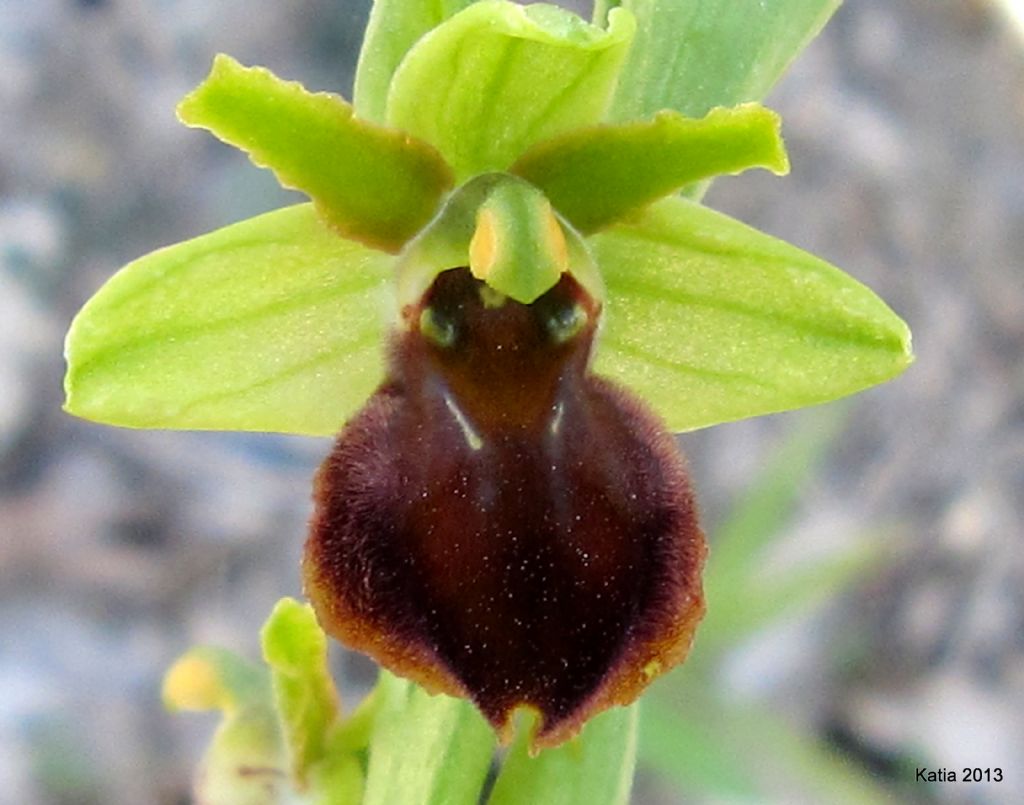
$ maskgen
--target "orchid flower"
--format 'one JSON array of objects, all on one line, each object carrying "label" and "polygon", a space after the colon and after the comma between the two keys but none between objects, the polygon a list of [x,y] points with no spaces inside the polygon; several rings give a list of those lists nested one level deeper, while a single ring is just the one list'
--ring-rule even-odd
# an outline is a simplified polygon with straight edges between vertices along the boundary
[{"label": "orchid flower", "polygon": [[764,92],[785,63],[767,33],[757,57],[766,70],[687,95],[685,82],[658,81],[666,3],[636,2],[600,9],[593,25],[555,6],[490,0],[433,4],[379,0],[371,16],[351,103],[218,55],[209,76],[177,108],[184,124],[207,129],[311,199],[154,252],[121,269],[82,309],[68,335],[67,411],[91,420],[127,427],[236,430],[340,436],[315,481],[315,507],[304,563],[306,591],[324,630],[429,690],[469,698],[504,739],[519,707],[537,712],[533,749],[569,740],[596,712],[633,701],[653,679],[685,658],[704,607],[700,575],[706,551],[686,470],[670,434],[832,400],[890,379],[911,362],[909,330],[875,294],[837,268],[694,201],[710,178],[759,166],[782,175],[789,169],[776,113],[748,100]]}]

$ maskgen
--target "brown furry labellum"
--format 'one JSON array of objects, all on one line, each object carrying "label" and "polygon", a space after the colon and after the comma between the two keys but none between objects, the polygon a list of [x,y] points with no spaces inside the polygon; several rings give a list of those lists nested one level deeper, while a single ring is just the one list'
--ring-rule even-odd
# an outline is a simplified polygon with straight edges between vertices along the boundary
[{"label": "brown furry labellum", "polygon": [[512,711],[523,705],[541,716],[534,746],[553,746],[575,735],[586,719],[607,707],[631,703],[656,675],[684,659],[704,608],[700,575],[706,551],[684,465],[671,437],[639,398],[587,371],[601,306],[568,274],[530,306],[502,297],[461,267],[441,273],[421,300],[402,311],[403,326],[392,338],[387,379],[343,431],[315,481],[315,510],[304,558],[305,587],[327,632],[432,691],[470,697],[503,738],[509,738]]}]

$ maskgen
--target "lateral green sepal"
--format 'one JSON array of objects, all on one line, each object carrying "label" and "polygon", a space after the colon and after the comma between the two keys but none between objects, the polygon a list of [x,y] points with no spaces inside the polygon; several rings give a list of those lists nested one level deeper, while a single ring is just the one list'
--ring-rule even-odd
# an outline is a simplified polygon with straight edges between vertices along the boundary
[{"label": "lateral green sepal", "polygon": [[387,123],[435,145],[454,169],[459,182],[489,171],[503,171],[532,144],[577,127],[595,124],[604,117],[634,31],[632,15],[622,10],[611,13],[607,30],[586,23],[572,13],[551,5],[537,4],[525,7],[501,0],[482,0],[453,16],[417,41],[394,73],[387,105]]},{"label": "lateral green sepal", "polygon": [[119,271],[85,305],[71,324],[66,341],[65,410],[79,417],[124,427],[263,431],[331,436],[366,400],[383,377],[383,338],[391,315],[388,292],[394,258],[338,236],[324,225],[309,203],[271,212],[144,256]]},{"label": "lateral green sepal", "polygon": [[283,81],[262,67],[245,67],[224,54],[216,56],[210,75],[178,105],[178,117],[188,125],[207,129],[222,140],[247,152],[254,164],[271,169],[282,185],[308,194],[325,220],[342,235],[387,252],[397,252],[434,214],[442,196],[452,185],[452,172],[434,148],[402,132],[392,130],[355,118],[352,107],[336,94],[307,92],[299,83]]},{"label": "lateral green sepal", "polygon": [[719,174],[737,173],[752,167],[764,167],[779,175],[788,172],[788,162],[779,132],[780,120],[777,114],[757,104],[714,109],[701,119],[692,119],[670,111],[661,112],[650,121],[586,128],[538,143],[512,166],[511,171],[543,190],[557,210],[584,234],[600,230],[632,211],[676,191],[690,183]]},{"label": "lateral green sepal", "polygon": [[873,292],[843,272],[812,255],[693,202],[676,198],[659,201],[643,212],[592,237],[589,243],[607,288],[609,302],[594,369],[634,389],[658,411],[673,431],[686,431],[723,422],[825,402],[883,382],[901,373],[912,361],[909,329]]}]

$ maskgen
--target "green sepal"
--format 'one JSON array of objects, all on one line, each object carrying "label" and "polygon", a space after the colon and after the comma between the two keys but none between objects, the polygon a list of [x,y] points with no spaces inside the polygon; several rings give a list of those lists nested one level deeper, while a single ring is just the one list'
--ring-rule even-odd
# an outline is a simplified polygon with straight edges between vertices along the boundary
[{"label": "green sepal", "polygon": [[417,685],[382,670],[375,694],[381,697],[372,737],[363,805],[433,805],[437,803],[477,803],[496,745],[493,731],[471,702],[442,695],[431,696]]},{"label": "green sepal", "polygon": [[308,194],[325,220],[343,236],[385,251],[396,252],[434,215],[443,194],[452,186],[452,173],[440,155],[430,146],[407,135],[355,118],[352,107],[336,94],[307,92],[299,83],[283,81],[262,67],[247,68],[224,54],[216,56],[210,75],[178,105],[178,117],[186,124],[207,129],[222,140],[247,152],[255,165],[270,168],[282,185]]},{"label": "green sepal", "polygon": [[597,123],[604,117],[635,28],[631,15],[623,11],[611,13],[608,31],[586,23],[573,13],[543,3],[525,7],[502,0],[483,0],[461,11],[424,36],[412,47],[393,76],[387,107],[387,123],[435,145],[454,169],[459,182],[488,171],[504,170],[533,143],[578,127]]},{"label": "green sepal", "polygon": [[[570,273],[596,298],[604,299],[603,284],[585,243],[572,227],[554,211],[545,196],[524,180],[508,174],[490,173],[475,178],[456,190],[449,198],[441,212],[403,251],[397,263],[398,304],[400,308],[421,298],[438,274],[447,269],[468,266],[493,289],[522,303],[529,304],[554,285],[564,271]],[[486,241],[493,236],[490,247]]]},{"label": "green sepal", "polygon": [[633,389],[659,412],[671,430],[684,431],[732,420],[829,401],[887,380],[902,372],[912,360],[909,329],[872,291],[822,260],[698,204],[677,198],[659,201],[640,214],[590,238],[590,247],[602,272],[609,299],[595,369]]},{"label": "green sepal", "polygon": [[264,658],[270,668],[276,704],[288,753],[291,776],[300,789],[307,785],[310,766],[325,758],[328,733],[339,717],[339,698],[327,665],[327,638],[318,623],[311,607],[290,598],[284,598],[278,602],[262,629],[261,639]]},{"label": "green sepal", "polygon": [[77,416],[113,425],[144,428],[213,429],[331,435],[364,403],[383,377],[383,337],[392,313],[388,291],[394,258],[339,237],[322,224],[310,204],[280,209],[152,253],[124,267],[97,292],[73,321],[66,340],[65,410]]},{"label": "green sepal", "polygon": [[620,77],[609,120],[626,121],[646,118],[660,110],[671,109],[692,117],[701,117],[714,107],[761,100],[795,57],[821,29],[842,0],[772,0],[741,3],[729,0],[598,0],[596,18],[601,23],[606,17],[608,8],[620,7],[633,13],[637,25],[636,38]]},{"label": "green sepal", "polygon": [[616,707],[591,719],[578,737],[559,747],[541,751],[535,758],[529,754],[530,732],[521,728],[514,744],[503,764],[487,805],[532,805],[539,802],[548,805],[624,805],[628,802],[635,769],[638,737],[638,704],[625,708]]},{"label": "green sepal", "polygon": [[779,132],[779,115],[757,104],[747,104],[731,108],[716,108],[700,119],[690,119],[672,111],[661,112],[649,121],[580,129],[537,144],[509,169],[543,190],[557,210],[584,234],[600,230],[632,211],[698,180],[725,173],[737,173],[751,167],[765,167],[777,174],[787,173],[789,165]]},{"label": "green sepal", "polygon": [[475,0],[374,0],[364,36],[356,71],[353,93],[353,104],[358,115],[365,120],[383,124],[386,116],[387,96],[392,76],[409,49],[424,35],[454,14],[471,4]]}]

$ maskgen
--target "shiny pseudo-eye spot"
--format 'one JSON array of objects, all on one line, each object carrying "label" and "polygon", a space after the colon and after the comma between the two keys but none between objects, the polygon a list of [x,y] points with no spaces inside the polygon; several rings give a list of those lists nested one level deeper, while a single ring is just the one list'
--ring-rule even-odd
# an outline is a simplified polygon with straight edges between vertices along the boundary
[{"label": "shiny pseudo-eye spot", "polygon": [[436,345],[446,349],[454,346],[457,339],[457,326],[453,319],[432,307],[426,307],[421,312],[419,318],[419,328],[422,335]]},{"label": "shiny pseudo-eye spot", "polygon": [[545,324],[552,340],[557,344],[565,343],[581,333],[588,323],[588,315],[580,304],[571,304],[558,307],[548,312]]},{"label": "shiny pseudo-eye spot", "polygon": [[[631,393],[589,373],[589,360],[601,307],[569,273],[530,305],[509,298],[500,306],[488,306],[481,281],[463,268],[442,272],[406,316],[421,326],[402,329],[392,341],[387,379],[341,434],[316,479],[314,514],[303,560],[306,590],[326,631],[428,689],[469,697],[502,736],[508,738],[515,709],[529,706],[542,717],[533,745],[552,746],[574,736],[587,718],[608,707],[631,703],[658,673],[683,660],[704,607],[700,576],[706,550],[685,468],[672,437],[643,403]],[[439,327],[431,310],[450,318],[459,333],[454,348],[437,349]]]}]

